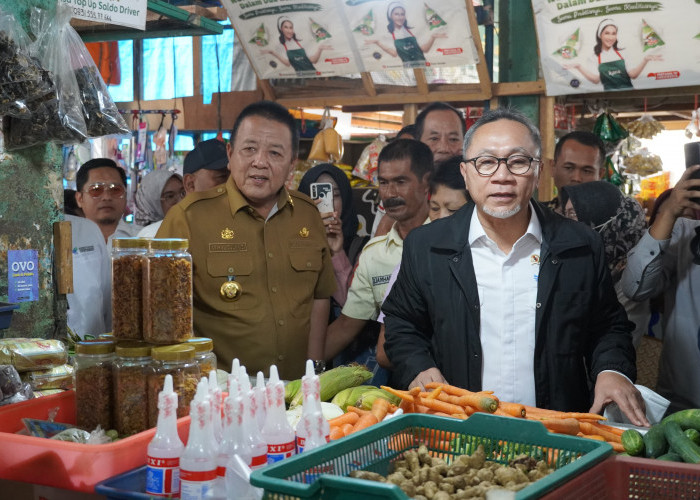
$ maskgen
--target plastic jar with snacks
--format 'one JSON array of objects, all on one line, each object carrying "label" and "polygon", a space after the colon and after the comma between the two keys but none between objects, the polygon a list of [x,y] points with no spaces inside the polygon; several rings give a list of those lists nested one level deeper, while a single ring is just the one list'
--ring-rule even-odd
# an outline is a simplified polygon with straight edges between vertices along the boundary
[{"label": "plastic jar with snacks", "polygon": [[152,362],[148,377],[148,401],[149,427],[154,427],[157,423],[158,410],[157,406],[159,393],[163,388],[166,374],[172,375],[174,391],[178,394],[178,406],[176,414],[178,418],[189,415],[190,403],[194,397],[200,377],[200,370],[195,361],[195,350],[193,346],[182,344],[175,345],[152,347],[151,352]]},{"label": "plastic jar with snacks", "polygon": [[115,343],[111,341],[84,341],[76,343],[76,351],[74,365],[76,409],[76,423],[78,427],[92,432],[99,425],[105,431],[112,428],[113,399],[113,377],[112,368],[114,357]]},{"label": "plastic jar with snacks", "polygon": [[136,341],[126,341],[118,344],[115,351],[116,357],[113,367],[114,389],[114,426],[120,436],[127,436],[141,432],[149,428],[148,415],[148,384],[147,379],[151,369],[151,345]]},{"label": "plastic jar with snacks", "polygon": [[150,248],[144,268],[143,280],[143,339],[149,343],[160,344],[170,344],[184,342],[192,337],[192,259],[187,251],[188,239],[152,239],[150,243]]},{"label": "plastic jar with snacks", "polygon": [[217,359],[216,355],[213,351],[213,340],[205,337],[193,337],[185,344],[192,345],[195,349],[195,359],[199,367],[202,376],[208,376],[209,372],[217,369]]},{"label": "plastic jar with snacks", "polygon": [[116,339],[126,339],[141,340],[143,336],[143,317],[142,313],[143,291],[143,270],[148,250],[149,240],[142,238],[115,238],[112,242],[111,260],[112,264],[112,318],[113,334]]}]

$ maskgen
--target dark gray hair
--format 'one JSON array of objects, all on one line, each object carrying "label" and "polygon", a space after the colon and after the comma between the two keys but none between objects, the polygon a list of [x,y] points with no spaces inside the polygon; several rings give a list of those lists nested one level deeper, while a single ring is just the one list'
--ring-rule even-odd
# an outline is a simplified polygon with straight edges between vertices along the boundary
[{"label": "dark gray hair", "polygon": [[529,118],[519,111],[512,108],[499,108],[486,111],[466,132],[463,143],[462,154],[466,159],[466,152],[471,143],[474,133],[483,125],[500,120],[508,120],[517,122],[525,126],[529,131],[537,150],[536,154],[539,155],[541,148],[541,137],[538,129]]}]

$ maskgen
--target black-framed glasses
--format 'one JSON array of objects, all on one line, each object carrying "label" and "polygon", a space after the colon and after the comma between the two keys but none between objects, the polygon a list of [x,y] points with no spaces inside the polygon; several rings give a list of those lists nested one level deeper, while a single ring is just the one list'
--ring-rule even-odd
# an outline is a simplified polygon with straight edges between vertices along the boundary
[{"label": "black-framed glasses", "polygon": [[123,198],[126,192],[126,188],[122,184],[99,182],[88,185],[84,192],[88,194],[93,198],[98,198],[102,196],[107,190],[111,196],[115,198]]},{"label": "black-framed glasses", "polygon": [[179,201],[183,199],[186,195],[186,191],[184,189],[176,192],[169,191],[163,194],[160,199],[161,201],[170,202]]},{"label": "black-framed glasses", "polygon": [[530,170],[533,161],[540,162],[540,158],[535,158],[525,155],[516,154],[505,158],[501,158],[490,155],[484,155],[469,159],[464,160],[473,164],[479,175],[484,176],[491,176],[495,174],[501,163],[505,163],[506,167],[511,174],[518,175],[524,175]]}]

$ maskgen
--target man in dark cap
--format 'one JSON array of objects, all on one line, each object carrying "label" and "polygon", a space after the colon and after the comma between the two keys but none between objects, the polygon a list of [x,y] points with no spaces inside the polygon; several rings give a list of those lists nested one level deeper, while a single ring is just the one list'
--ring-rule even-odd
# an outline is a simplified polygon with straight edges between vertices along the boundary
[{"label": "man in dark cap", "polygon": [[211,139],[201,142],[185,157],[183,171],[183,178],[184,188],[187,194],[194,192],[198,192],[205,191],[226,182],[229,172],[227,168],[228,160],[225,144],[217,139]]}]

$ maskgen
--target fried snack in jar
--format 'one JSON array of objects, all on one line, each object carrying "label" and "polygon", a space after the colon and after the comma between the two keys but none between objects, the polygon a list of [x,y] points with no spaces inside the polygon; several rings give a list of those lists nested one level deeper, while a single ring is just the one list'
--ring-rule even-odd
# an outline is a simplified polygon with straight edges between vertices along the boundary
[{"label": "fried snack in jar", "polygon": [[173,389],[178,395],[177,419],[189,415],[190,403],[194,397],[200,377],[200,371],[195,359],[195,347],[184,344],[153,347],[151,351],[152,362],[148,376],[148,401],[149,427],[154,427],[157,423],[158,410],[157,406],[158,400],[158,395],[163,388],[166,375],[170,374],[173,379]]}]

